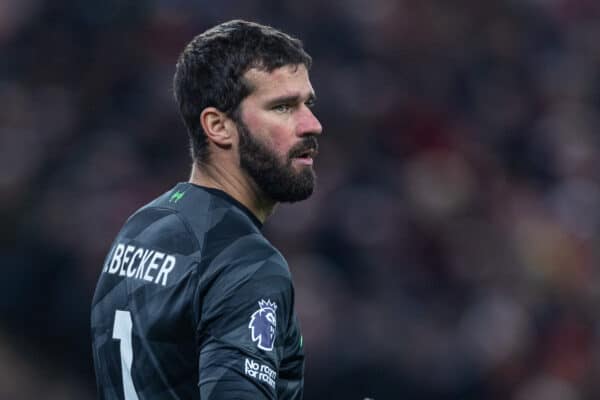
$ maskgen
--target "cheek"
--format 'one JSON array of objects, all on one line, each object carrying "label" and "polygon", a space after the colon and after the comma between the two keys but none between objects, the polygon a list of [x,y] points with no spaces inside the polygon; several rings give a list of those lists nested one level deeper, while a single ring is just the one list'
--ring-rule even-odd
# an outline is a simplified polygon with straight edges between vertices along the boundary
[{"label": "cheek", "polygon": [[275,134],[271,136],[271,144],[272,148],[276,154],[283,155],[287,155],[291,147],[291,141],[283,135],[277,135]]},{"label": "cheek", "polygon": [[268,132],[269,140],[271,144],[274,151],[278,154],[283,155],[287,155],[290,149],[295,143],[293,131],[287,125],[279,123],[281,124],[273,124],[269,126]]},{"label": "cheek", "polygon": [[273,121],[266,118],[262,118],[255,116],[249,116],[246,121],[248,128],[264,143],[277,154],[282,155],[286,155],[294,143],[292,130],[280,121]]}]

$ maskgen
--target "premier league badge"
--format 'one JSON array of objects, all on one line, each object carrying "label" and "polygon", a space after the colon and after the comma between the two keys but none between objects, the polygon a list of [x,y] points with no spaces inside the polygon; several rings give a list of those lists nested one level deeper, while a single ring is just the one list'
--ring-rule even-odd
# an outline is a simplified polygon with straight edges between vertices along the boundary
[{"label": "premier league badge", "polygon": [[276,329],[276,317],[277,303],[262,299],[258,303],[260,308],[252,314],[249,325],[248,326],[251,331],[251,337],[252,341],[257,343],[257,347],[262,350],[268,351],[272,351],[275,339]]}]

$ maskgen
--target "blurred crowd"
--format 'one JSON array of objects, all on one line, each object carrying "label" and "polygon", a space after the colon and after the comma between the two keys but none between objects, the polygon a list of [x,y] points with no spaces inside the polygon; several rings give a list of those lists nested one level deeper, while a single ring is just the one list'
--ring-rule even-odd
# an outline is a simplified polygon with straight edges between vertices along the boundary
[{"label": "blurred crowd", "polygon": [[237,17],[269,24],[302,38],[315,63],[310,74],[319,99],[315,111],[325,128],[316,165],[319,178],[317,193],[307,202],[281,206],[264,227],[265,235],[287,256],[296,284],[296,296],[307,354],[306,399],[390,399],[583,400],[600,398],[600,277],[598,244],[600,233],[600,2],[589,0],[507,0],[489,3],[475,0],[350,0],[318,1],[227,0],[81,1],[3,0],[0,4],[0,143],[1,242],[0,319],[0,399],[93,399],[95,394],[89,327],[89,308],[97,276],[110,243],[128,215],[155,196],[188,179],[190,163],[186,133],[173,100],[171,82],[177,55],[192,37],[218,22]]}]

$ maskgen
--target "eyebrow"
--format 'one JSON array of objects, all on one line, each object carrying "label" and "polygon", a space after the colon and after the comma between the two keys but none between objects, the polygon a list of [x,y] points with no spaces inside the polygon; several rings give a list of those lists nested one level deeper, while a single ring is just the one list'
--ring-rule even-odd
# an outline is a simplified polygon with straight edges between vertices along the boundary
[{"label": "eyebrow", "polygon": [[[294,94],[296,95],[283,96],[277,97],[270,100],[267,103],[268,106],[273,106],[279,104],[293,103],[297,103],[301,101],[302,96],[298,94]],[[306,101],[315,102],[317,99],[315,93],[311,92],[308,97]]]}]

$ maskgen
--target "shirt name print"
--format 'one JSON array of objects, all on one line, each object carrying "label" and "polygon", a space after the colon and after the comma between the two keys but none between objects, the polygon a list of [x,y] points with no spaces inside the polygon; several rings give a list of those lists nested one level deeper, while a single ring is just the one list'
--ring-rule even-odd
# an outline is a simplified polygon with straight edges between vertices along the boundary
[{"label": "shirt name print", "polygon": [[167,284],[169,274],[174,268],[176,264],[176,259],[174,256],[155,250],[118,243],[105,265],[102,272],[117,275],[124,277],[143,280],[164,286]]}]

